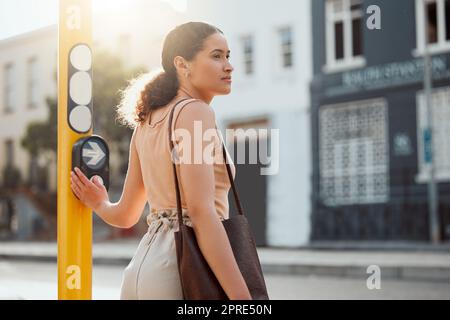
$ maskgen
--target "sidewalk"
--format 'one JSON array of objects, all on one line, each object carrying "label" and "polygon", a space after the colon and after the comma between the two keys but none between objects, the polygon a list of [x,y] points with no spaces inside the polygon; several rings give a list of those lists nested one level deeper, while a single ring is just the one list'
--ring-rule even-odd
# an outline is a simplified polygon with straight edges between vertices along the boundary
[{"label": "sidewalk", "polygon": [[[414,250],[369,250],[309,249],[292,249],[258,248],[258,252],[264,273],[299,275],[307,275],[364,278],[369,277],[366,271],[368,266],[375,265],[380,267],[382,277],[403,280],[423,280],[450,281],[450,250],[428,250],[424,249]],[[5,259],[19,260],[56,262],[57,247],[56,243],[42,242],[0,242],[0,260]],[[112,265],[121,265],[125,267],[131,259],[138,244],[138,240],[120,240],[93,244],[93,258],[94,264]]]}]

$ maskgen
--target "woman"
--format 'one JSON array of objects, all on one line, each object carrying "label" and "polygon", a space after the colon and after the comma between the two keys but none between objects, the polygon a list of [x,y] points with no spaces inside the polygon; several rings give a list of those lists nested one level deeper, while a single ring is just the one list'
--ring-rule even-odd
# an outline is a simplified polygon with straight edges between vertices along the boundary
[{"label": "woman", "polygon": [[[210,104],[214,96],[228,94],[231,90],[231,75],[233,68],[229,61],[229,49],[222,31],[211,25],[199,22],[190,22],[174,28],[165,38],[162,53],[162,72],[145,84],[137,99],[133,99],[133,93],[146,76],[135,80],[125,91],[118,112],[121,119],[134,128],[130,144],[129,165],[121,198],[117,203],[111,203],[103,185],[95,179],[91,182],[77,168],[71,175],[72,190],[83,203],[91,208],[108,224],[122,228],[129,228],[137,223],[147,201],[151,209],[147,219],[149,229],[142,239],[130,263],[124,271],[120,299],[183,299],[177,265],[174,232],[178,230],[176,207],[176,196],[168,129],[170,111],[175,107],[172,126],[175,145],[183,149],[183,161],[177,161],[177,173],[181,183],[180,188],[184,223],[193,227],[200,249],[229,299],[251,299],[251,295],[238,267],[221,220],[229,218],[228,193],[230,185],[221,150],[222,137],[216,129],[215,114]],[[200,153],[202,161],[186,161],[185,154],[196,155]],[[214,162],[206,161],[203,156],[212,150]],[[231,168],[234,179],[236,169],[229,158]],[[194,140],[187,144],[186,134]],[[209,142],[204,136],[211,136]]]}]

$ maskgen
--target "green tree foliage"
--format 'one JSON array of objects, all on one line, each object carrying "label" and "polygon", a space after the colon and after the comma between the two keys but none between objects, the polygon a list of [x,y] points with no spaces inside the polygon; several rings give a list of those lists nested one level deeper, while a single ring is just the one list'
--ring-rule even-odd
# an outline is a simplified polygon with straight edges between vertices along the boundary
[{"label": "green tree foliage", "polygon": [[46,102],[48,110],[48,118],[44,121],[34,121],[28,124],[25,135],[21,141],[22,146],[27,150],[31,157],[36,157],[40,152],[51,151],[56,152],[57,146],[57,99],[53,97],[47,97]]}]

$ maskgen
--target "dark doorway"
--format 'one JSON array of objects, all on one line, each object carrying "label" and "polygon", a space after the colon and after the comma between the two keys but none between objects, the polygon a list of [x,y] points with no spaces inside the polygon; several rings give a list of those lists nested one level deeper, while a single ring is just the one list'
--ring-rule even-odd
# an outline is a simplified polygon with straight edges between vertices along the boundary
[{"label": "dark doorway", "polygon": [[[262,135],[258,134],[256,137],[250,138],[246,137],[245,139],[235,137],[233,145],[229,145],[228,149],[233,157],[233,161],[236,167],[236,172],[235,183],[242,205],[245,214],[249,222],[257,246],[267,246],[266,232],[267,200],[267,180],[266,175],[261,175],[261,170],[265,165],[262,164],[259,155],[261,149],[261,154],[266,154],[266,146],[270,145],[270,141],[268,135]],[[229,129],[236,129],[240,128],[245,130],[250,128],[255,129],[258,133],[258,128],[267,128],[267,119],[254,122],[238,123],[228,126]],[[237,214],[237,209],[234,200],[231,188],[229,194],[230,214]],[[238,150],[245,150],[245,159],[244,163],[238,163]],[[251,163],[250,159],[249,150],[250,150],[257,150],[256,163]],[[255,147],[254,149],[250,145]]]}]

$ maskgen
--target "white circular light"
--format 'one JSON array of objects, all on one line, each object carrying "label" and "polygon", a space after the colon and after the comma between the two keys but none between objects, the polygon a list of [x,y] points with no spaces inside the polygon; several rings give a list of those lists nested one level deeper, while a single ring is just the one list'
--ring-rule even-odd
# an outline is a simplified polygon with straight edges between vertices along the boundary
[{"label": "white circular light", "polygon": [[71,99],[77,104],[82,105],[86,105],[90,103],[92,96],[92,81],[90,76],[87,72],[81,71],[83,72],[77,72],[71,77],[69,85],[69,91]]},{"label": "white circular light", "polygon": [[70,62],[74,68],[75,68],[81,71],[86,71],[90,69],[92,65],[92,55],[90,50],[88,46],[84,44],[80,44],[73,48],[70,54]]},{"label": "white circular light", "polygon": [[86,132],[90,129],[92,121],[92,115],[90,109],[86,106],[78,106],[74,108],[73,108],[69,115],[69,120],[70,124],[76,131],[81,132]]}]

